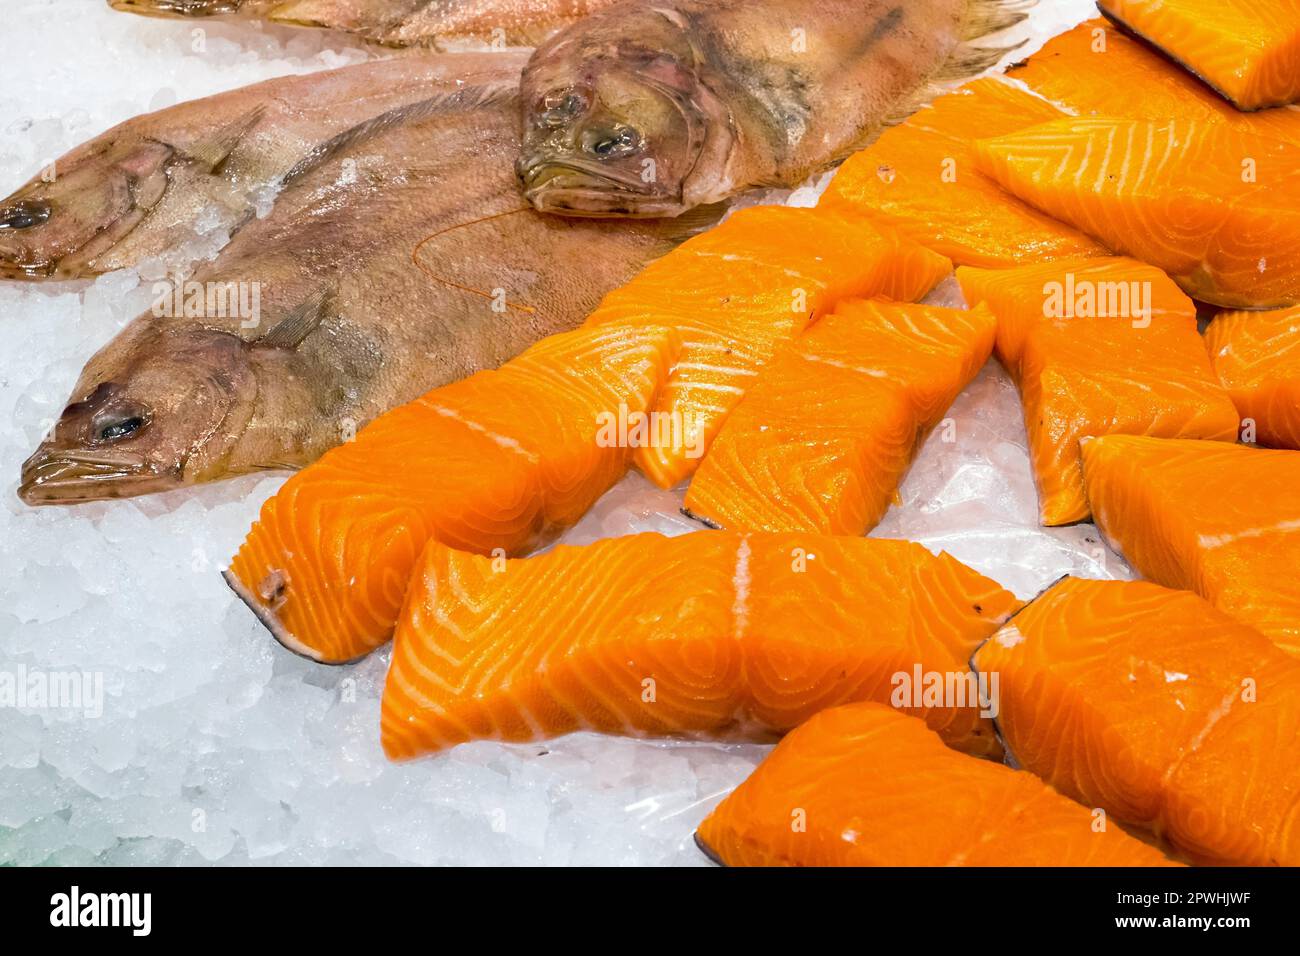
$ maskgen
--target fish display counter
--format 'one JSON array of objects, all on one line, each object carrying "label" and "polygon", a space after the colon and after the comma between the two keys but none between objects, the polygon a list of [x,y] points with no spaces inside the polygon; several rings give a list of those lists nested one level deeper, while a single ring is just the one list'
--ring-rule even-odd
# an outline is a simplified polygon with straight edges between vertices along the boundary
[{"label": "fish display counter", "polygon": [[[0,76],[0,485],[0,865],[473,865],[1150,867],[1300,865],[1300,663],[1294,565],[1300,558],[1296,376],[1300,371],[1300,89],[1283,74],[1300,41],[1284,0],[1245,5],[1225,44],[1252,51],[1236,68],[1203,40],[1208,4],[1064,0],[538,2],[13,0]],[[41,23],[52,11],[68,16],[57,39]]]}]

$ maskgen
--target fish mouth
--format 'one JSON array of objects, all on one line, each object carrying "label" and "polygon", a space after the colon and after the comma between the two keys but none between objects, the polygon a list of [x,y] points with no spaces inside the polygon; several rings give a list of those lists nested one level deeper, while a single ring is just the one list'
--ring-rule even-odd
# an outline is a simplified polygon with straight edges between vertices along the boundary
[{"label": "fish mouth", "polygon": [[3,258],[3,252],[0,252],[0,279],[15,281],[37,280],[54,278],[58,271],[57,264],[52,261],[43,261],[32,263],[26,263],[16,260]]},{"label": "fish mouth", "polygon": [[174,486],[176,482],[156,472],[141,458],[119,454],[109,455],[86,452],[55,451],[42,448],[33,453],[23,465],[17,495],[29,506],[82,503],[144,494]]},{"label": "fish mouth", "polygon": [[517,170],[526,200],[540,212],[563,215],[589,217],[658,218],[677,215],[685,209],[680,196],[653,187],[635,176],[624,176],[582,161],[543,156],[519,163]]}]

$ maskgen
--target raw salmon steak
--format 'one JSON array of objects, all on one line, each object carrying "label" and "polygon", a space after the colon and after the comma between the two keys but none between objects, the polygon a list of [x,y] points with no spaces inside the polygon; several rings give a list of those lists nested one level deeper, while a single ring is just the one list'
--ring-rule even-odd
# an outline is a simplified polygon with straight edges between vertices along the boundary
[{"label": "raw salmon steak", "polygon": [[635,463],[655,484],[669,489],[691,475],[726,417],[776,349],[845,299],[881,297],[904,301],[920,299],[951,271],[951,262],[886,227],[816,209],[754,207],[737,212],[718,227],[692,239],[651,264],[628,284],[608,294],[587,324],[634,322],[673,327],[682,334],[683,353],[655,408],[657,441],[636,450]]},{"label": "raw salmon steak", "polygon": [[1069,256],[1103,255],[1106,251],[1098,242],[1015,198],[976,168],[973,144],[978,139],[1010,133],[1064,116],[1063,112],[1042,98],[995,78],[983,78],[944,96],[900,125],[887,129],[874,144],[847,159],[822,196],[819,206],[886,222],[916,241],[952,259],[957,264],[996,268]]},{"label": "raw salmon steak", "polygon": [[265,505],[226,575],[229,583],[287,648],[332,664],[358,658],[389,639],[416,560],[430,538],[478,552],[519,553],[575,521],[627,471],[631,450],[600,438],[602,416],[646,412],[670,369],[678,350],[676,333],[664,328],[608,326],[550,336],[503,366],[437,389],[376,419],[355,437],[296,474]]},{"label": "raw salmon steak", "polygon": [[958,279],[968,303],[987,303],[998,318],[996,354],[1016,382],[1020,391],[1043,524],[1051,526],[1083,521],[1089,514],[1080,468],[1079,441],[1085,437],[1119,433],[1235,441],[1239,418],[1229,397],[1214,375],[1198,333],[1195,305],[1159,270],[1125,258],[1065,260],[1001,271],[959,268]]},{"label": "raw salmon steak", "polygon": [[1300,308],[1268,312],[1232,312],[1220,314],[1207,328],[1205,340],[1215,370],[1243,419],[1243,438],[1269,447],[1300,449]]},{"label": "raw salmon steak", "polygon": [[695,839],[711,858],[731,866],[1174,866],[1161,852],[1112,825],[1100,827],[1095,813],[1061,795],[1031,774],[955,753],[918,720],[878,703],[856,703],[823,711],[785,737],[765,761],[701,823]]},{"label": "raw salmon steak", "polygon": [[1146,578],[1169,587],[1193,590],[1221,610],[1260,631],[1288,652],[1300,656],[1300,592],[1294,572],[1300,565],[1300,451],[1267,450],[1223,443],[1112,436],[1087,442],[1083,448],[1084,483],[1098,526],[1107,539]]},{"label": "raw salmon steak", "polygon": [[1096,115],[1160,121],[1172,120],[1221,121],[1250,134],[1300,143],[1300,108],[1277,108],[1245,114],[1175,63],[1100,18],[1085,23],[1050,40],[1036,55],[1008,69],[1007,75],[1070,112],[1084,116]]},{"label": "raw salmon steak", "polygon": [[863,535],[881,520],[922,442],[991,354],[997,322],[985,306],[971,311],[873,301],[847,303],[806,331],[767,365],[724,424],[684,498],[687,512],[715,527],[754,531],[790,531]]},{"label": "raw salmon steak", "polygon": [[[906,542],[811,535],[746,535],[705,530],[673,538],[648,533],[506,561],[431,544],[420,561],[399,624],[382,705],[382,744],[392,758],[411,758],[475,739],[531,741],[579,730],[635,735],[677,735],[761,739],[789,730],[825,707],[858,700],[888,701],[919,715],[952,746],[987,757],[1001,754],[967,665],[971,652],[1020,606],[1012,594],[946,555]],[[935,693],[951,684],[952,696]]]},{"label": "raw salmon steak", "polygon": [[1193,298],[1230,308],[1278,308],[1300,303],[1300,168],[1300,145],[1245,133],[1223,123],[1178,120],[1140,121],[1095,117],[1058,120],[1007,135],[979,141],[976,146],[979,168],[1021,199],[1091,235],[1113,250],[1163,269]]},{"label": "raw salmon steak", "polygon": [[1000,702],[997,724],[1011,759],[1086,806],[1104,809],[1113,821],[1147,828],[1193,862],[1226,865],[1300,864],[1300,663],[1254,630],[1222,614],[1195,595],[1145,582],[1108,582],[1066,579],[1031,604],[976,652],[973,664],[981,674],[999,674]]},{"label": "raw salmon steak", "polygon": [[1243,111],[1287,104],[1300,99],[1300,0],[1097,0],[1101,11],[1193,72]]}]

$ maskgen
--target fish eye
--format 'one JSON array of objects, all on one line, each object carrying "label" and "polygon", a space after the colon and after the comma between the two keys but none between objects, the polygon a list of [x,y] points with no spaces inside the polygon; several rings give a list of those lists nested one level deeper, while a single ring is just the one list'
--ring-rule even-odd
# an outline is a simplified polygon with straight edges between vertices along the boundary
[{"label": "fish eye", "polygon": [[42,224],[48,220],[51,212],[49,203],[39,200],[20,200],[0,208],[0,229],[25,229]]},{"label": "fish eye", "polygon": [[587,108],[587,99],[576,90],[557,90],[542,97],[539,118],[541,125],[554,127],[561,126],[584,113]]},{"label": "fish eye", "polygon": [[146,423],[142,415],[132,415],[110,421],[99,427],[98,438],[104,441],[117,441],[127,437],[138,431]]},{"label": "fish eye", "polygon": [[639,132],[635,128],[624,126],[620,126],[613,129],[599,133],[592,139],[588,148],[594,154],[603,159],[626,155],[635,151],[641,146],[642,138]]}]

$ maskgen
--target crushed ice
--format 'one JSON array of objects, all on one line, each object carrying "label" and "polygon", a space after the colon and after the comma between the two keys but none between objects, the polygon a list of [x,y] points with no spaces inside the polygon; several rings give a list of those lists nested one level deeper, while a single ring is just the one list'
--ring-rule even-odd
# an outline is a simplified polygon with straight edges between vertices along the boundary
[{"label": "crushed ice", "polygon": [[[700,819],[753,768],[767,748],[759,746],[645,742],[580,735],[524,747],[477,742],[431,760],[391,766],[378,749],[378,710],[387,654],[342,669],[314,666],[281,650],[231,595],[217,573],[282,477],[251,477],[156,497],[68,508],[28,509],[14,495],[20,463],[55,420],[86,358],[150,303],[149,283],[184,262],[211,257],[227,238],[200,230],[177,258],[84,283],[0,284],[0,585],[0,668],[54,678],[86,673],[102,681],[103,715],[93,719],[54,707],[0,709],[0,863],[385,863],[702,864],[689,836]],[[272,77],[359,62],[370,54],[318,32],[144,19],[111,12],[104,3],[82,0],[8,0],[5,55],[0,68],[0,191],[5,194],[72,146],[140,112]],[[877,535],[912,538],[955,555],[1027,597],[1066,572],[1109,578],[1129,573],[1088,527],[1039,529],[1018,400],[1003,372],[990,365],[950,410],[951,427],[931,438]],[[680,535],[696,526],[677,512],[682,497],[631,475],[563,538],[570,543],[649,530]],[[1087,0],[1039,4],[1028,51],[1094,11]],[[791,203],[811,205],[823,183],[795,191]]]}]

